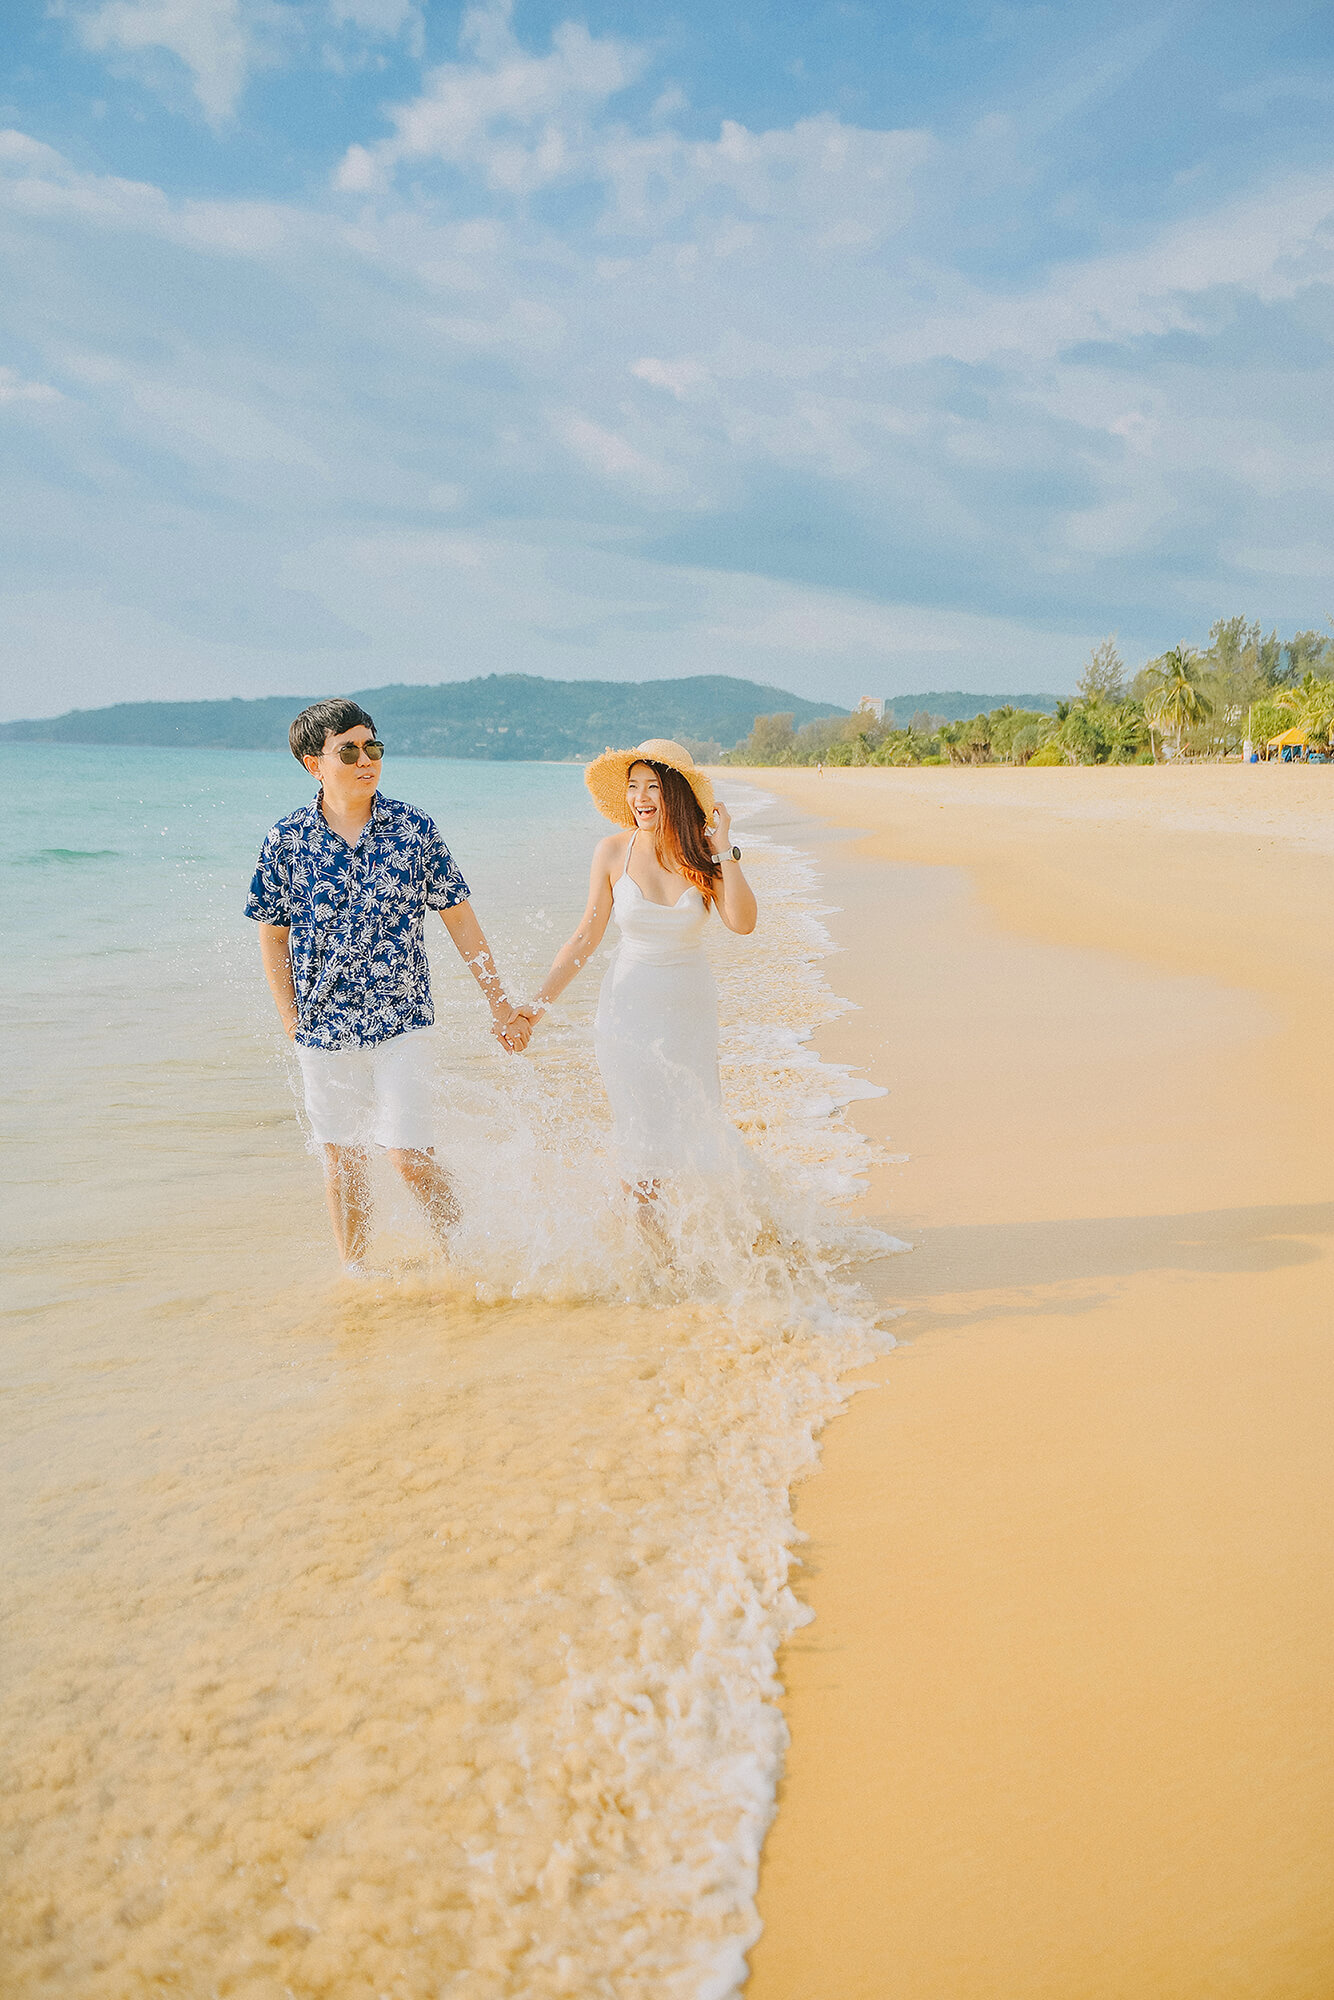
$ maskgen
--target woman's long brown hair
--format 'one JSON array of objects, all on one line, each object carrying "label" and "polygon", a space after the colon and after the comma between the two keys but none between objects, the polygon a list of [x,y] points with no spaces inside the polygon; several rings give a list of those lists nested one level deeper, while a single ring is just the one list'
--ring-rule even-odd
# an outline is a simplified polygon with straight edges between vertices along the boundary
[{"label": "woman's long brown hair", "polygon": [[659,781],[660,799],[660,819],[657,837],[660,853],[667,864],[676,868],[693,885],[699,888],[707,905],[715,901],[719,884],[719,873],[705,838],[707,822],[703,809],[687,779],[672,767],[646,759],[638,759],[652,769]]}]

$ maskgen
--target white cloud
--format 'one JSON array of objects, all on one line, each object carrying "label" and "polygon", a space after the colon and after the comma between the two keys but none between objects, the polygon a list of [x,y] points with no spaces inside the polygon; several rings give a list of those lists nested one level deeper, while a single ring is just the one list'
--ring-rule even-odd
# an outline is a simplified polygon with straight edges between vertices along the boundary
[{"label": "white cloud", "polygon": [[512,55],[518,46],[513,33],[512,22],[514,0],[475,0],[475,4],[464,10],[459,35],[459,46],[483,65],[495,65]]},{"label": "white cloud", "polygon": [[[724,120],[717,140],[687,140],[674,132],[635,135],[620,131],[607,132],[591,166],[608,185],[613,205],[607,225],[654,236],[727,195],[738,217],[752,224],[774,224],[786,241],[835,251],[862,251],[903,227],[914,211],[914,178],[936,150],[933,139],[921,130],[878,131],[848,125],[831,114],[820,114],[786,128],[755,133],[736,121]],[[709,246],[715,256],[761,240],[732,228],[713,235]]]},{"label": "white cloud", "polygon": [[623,436],[582,415],[571,413],[556,417],[553,426],[557,434],[578,458],[600,476],[615,483],[623,483],[647,496],[659,496],[683,490],[683,482],[670,470],[641,452]]},{"label": "white cloud", "polygon": [[60,391],[51,385],[23,379],[12,368],[0,366],[0,406],[16,404],[46,404],[57,403],[63,400]]},{"label": "white cloud", "polygon": [[513,39],[507,6],[473,9],[465,18],[461,41],[474,52],[475,61],[441,65],[428,74],[423,95],[391,112],[395,135],[370,147],[350,147],[335,181],[344,191],[361,192],[384,184],[403,163],[437,161],[477,170],[489,186],[515,194],[529,193],[575,170],[590,144],[583,124],[588,115],[633,81],[645,67],[646,53],[609,39],[595,39],[579,24],[567,22],[556,28],[548,55],[530,55]]},{"label": "white cloud", "polygon": [[285,426],[264,413],[253,396],[223,394],[202,383],[166,382],[140,377],[127,379],[121,385],[144,422],[144,432],[184,459],[236,461],[266,468],[303,468],[317,475],[324,470],[320,455]]},{"label": "white cloud", "polygon": [[347,68],[346,49],[376,42],[403,40],[419,56],[424,36],[423,0],[100,0],[98,5],[74,9],[72,16],[81,40],[90,51],[133,66],[148,83],[169,89],[170,79],[161,64],[161,57],[174,58],[187,73],[193,95],[210,123],[219,127],[234,116],[249,79],[257,69],[284,65],[307,46],[325,41],[324,58],[336,68]]},{"label": "white cloud", "polygon": [[886,342],[886,353],[901,363],[944,355],[976,363],[1004,354],[1049,357],[1078,343],[1113,342],[1200,329],[1200,298],[1220,288],[1244,289],[1265,302],[1290,298],[1313,283],[1334,281],[1334,173],[1327,170],[1285,177],[1271,186],[1167,226],[1139,249],[1060,265],[1044,284],[1012,297],[994,299],[972,286],[963,289],[952,311],[918,317]]},{"label": "white cloud", "polygon": [[415,44],[422,31],[422,10],[418,0],[330,0],[330,17],[336,27],[351,26],[370,36],[385,39],[395,39],[406,33]]},{"label": "white cloud", "polygon": [[[643,74],[649,52],[621,41],[594,37],[572,21],[556,27],[547,54],[531,54],[515,40],[506,3],[474,9],[466,16],[459,42],[472,58],[430,71],[419,97],[388,112],[395,133],[382,141],[348,148],[335,179],[344,193],[384,191],[405,164],[438,162],[478,176],[494,192],[519,198],[561,181],[585,180],[603,184],[608,194],[607,230],[657,233],[726,193],[740,218],[797,227],[830,250],[865,250],[901,225],[911,212],[910,178],[934,148],[921,131],[873,131],[847,125],[829,113],[801,120],[789,128],[757,133],[735,120],[724,120],[717,140],[689,140],[660,122],[680,104],[660,97],[654,115],[657,128],[641,134],[608,119],[612,101]],[[711,233],[711,254],[724,256],[754,243],[753,233],[736,220]]]},{"label": "white cloud", "polygon": [[188,69],[199,104],[208,118],[216,123],[232,116],[257,53],[253,24],[241,0],[106,0],[104,4],[77,18],[84,45],[94,52],[139,55],[160,51],[176,57]]},{"label": "white cloud", "polygon": [[1061,539],[1066,550],[1107,560],[1150,553],[1165,531],[1170,528],[1174,505],[1171,493],[1161,488],[1110,494],[1093,507],[1069,511],[1062,524]]},{"label": "white cloud", "polygon": [[1278,547],[1259,547],[1239,548],[1232,551],[1232,559],[1243,569],[1259,574],[1281,577],[1311,578],[1327,586],[1331,583],[1331,553],[1327,542],[1307,541]]},{"label": "white cloud", "polygon": [[712,382],[711,372],[697,362],[685,360],[669,364],[652,357],[644,357],[632,363],[631,375],[653,386],[663,389],[681,401],[693,392]]},{"label": "white cloud", "polygon": [[[914,212],[913,179],[934,148],[923,132],[869,132],[823,114],[782,130],[754,133],[735,121],[724,121],[717,140],[690,140],[661,127],[639,135],[609,120],[610,101],[642,72],[647,53],[563,23],[545,55],[529,54],[512,37],[507,5],[472,10],[461,38],[474,57],[431,71],[421,96],[391,111],[392,138],[348,147],[335,180],[343,193],[382,195],[380,240],[412,216],[389,196],[394,172],[418,162],[451,165],[480,179],[501,202],[516,202],[562,178],[592,180],[605,189],[602,232],[668,246],[677,277],[699,275],[698,258],[739,267],[802,251],[857,265],[868,250],[903,228]],[[159,191],[73,173],[50,156],[48,181],[26,198],[53,206],[124,202],[162,211]],[[175,230],[230,232],[241,250],[250,231],[271,229],[275,204],[195,203],[174,206]],[[190,9],[186,0],[112,0],[91,22],[130,28],[112,9]],[[597,270],[612,277],[639,270],[645,246],[633,258],[597,258]],[[376,18],[387,28],[398,16],[375,2]],[[262,16],[249,16],[253,60]],[[234,10],[241,0],[218,0]]]},{"label": "white cloud", "polygon": [[61,155],[53,148],[16,129],[0,129],[0,166],[48,172],[62,170],[65,164]]},{"label": "white cloud", "polygon": [[298,207],[272,202],[243,200],[171,200],[158,185],[76,170],[62,155],[16,131],[0,131],[0,207],[47,224],[83,225],[150,236],[203,253],[277,261],[298,245],[327,240],[332,232],[327,219]]}]

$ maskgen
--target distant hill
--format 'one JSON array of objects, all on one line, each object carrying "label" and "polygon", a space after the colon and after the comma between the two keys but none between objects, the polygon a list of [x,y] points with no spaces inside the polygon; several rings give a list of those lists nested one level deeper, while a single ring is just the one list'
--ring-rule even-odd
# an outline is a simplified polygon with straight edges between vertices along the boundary
[{"label": "distant hill", "polygon": [[[653,735],[686,739],[700,756],[728,747],[749,733],[757,713],[791,712],[797,724],[848,710],[733,677],[709,676],[642,682],[559,681],[520,675],[495,675],[428,686],[396,685],[354,692],[396,754],[503,760],[555,760],[590,757],[610,745],[630,745]],[[0,741],[265,749],[285,748],[289,722],[316,694],[215,701],[125,703],[99,709],[76,710],[52,719],[0,723]]]},{"label": "distant hill", "polygon": [[906,728],[914,714],[922,711],[944,721],[962,721],[1004,706],[1047,714],[1055,713],[1059,697],[1051,694],[1003,694],[930,691],[925,693],[886,697],[886,721],[892,713],[895,725]]}]

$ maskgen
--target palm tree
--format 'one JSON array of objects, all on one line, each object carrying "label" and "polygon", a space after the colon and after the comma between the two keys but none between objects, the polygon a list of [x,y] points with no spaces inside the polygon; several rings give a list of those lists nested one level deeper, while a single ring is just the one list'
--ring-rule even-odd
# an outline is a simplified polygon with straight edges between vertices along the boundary
[{"label": "palm tree", "polygon": [[965,724],[961,722],[948,722],[939,730],[939,741],[951,764],[962,764],[970,761],[969,754],[965,741]]},{"label": "palm tree", "polygon": [[1198,655],[1193,649],[1179,645],[1148,666],[1144,671],[1151,690],[1144,704],[1145,716],[1151,731],[1172,735],[1177,756],[1181,755],[1185,728],[1207,720],[1212,713],[1212,704],[1202,690]]},{"label": "palm tree", "polygon": [[1130,763],[1143,748],[1145,721],[1143,710],[1138,702],[1124,701],[1112,710],[1107,734],[1108,738],[1109,761],[1116,763]]}]

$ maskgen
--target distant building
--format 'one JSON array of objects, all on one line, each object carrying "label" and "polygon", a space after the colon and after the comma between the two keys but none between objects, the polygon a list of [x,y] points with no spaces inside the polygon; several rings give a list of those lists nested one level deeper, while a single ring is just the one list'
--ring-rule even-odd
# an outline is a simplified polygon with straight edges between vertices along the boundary
[{"label": "distant building", "polygon": [[886,698],[864,695],[858,700],[855,713],[868,712],[873,715],[877,722],[883,722],[886,703]]}]

